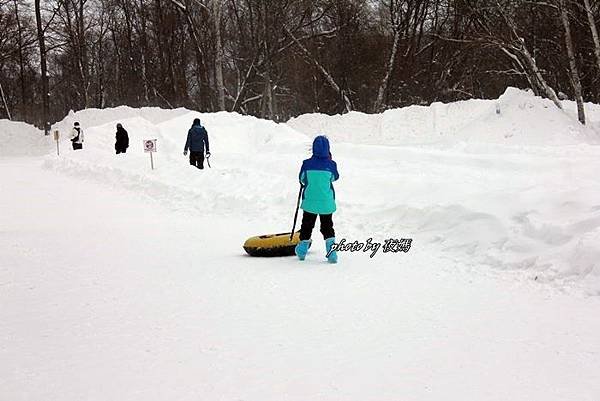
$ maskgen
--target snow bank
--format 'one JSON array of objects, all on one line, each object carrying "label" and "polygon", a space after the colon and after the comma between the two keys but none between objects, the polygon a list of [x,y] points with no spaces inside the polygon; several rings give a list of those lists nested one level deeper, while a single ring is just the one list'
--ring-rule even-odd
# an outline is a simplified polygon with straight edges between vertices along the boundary
[{"label": "snow bank", "polygon": [[[491,143],[518,145],[557,145],[585,143],[599,143],[597,131],[581,126],[576,120],[572,102],[564,102],[568,112],[562,112],[549,100],[534,96],[531,92],[509,88],[498,100],[482,100],[476,99],[445,104],[436,102],[429,106],[413,106],[388,110],[381,114],[369,114],[354,112],[342,115],[305,114],[287,121],[289,126],[307,134],[318,132],[325,134],[334,140],[359,144],[400,145],[442,144],[454,145],[458,142]],[[589,105],[588,109],[595,111],[600,119],[600,111],[596,105]]]},{"label": "snow bank", "polygon": [[173,109],[165,109],[154,107],[133,108],[128,106],[119,106],[119,107],[104,109],[97,109],[93,108],[82,110],[75,112],[72,109],[67,116],[61,121],[54,125],[53,129],[67,130],[72,128],[74,122],[78,121],[83,127],[90,127],[102,125],[116,121],[138,117],[146,120],[154,124],[157,124],[175,117],[187,114],[189,111],[183,108]]},{"label": "snow bank", "polygon": [[51,137],[45,137],[43,132],[28,124],[21,122],[15,122],[7,120],[0,120],[0,157],[21,156],[38,156],[46,154],[52,150],[52,144]]},{"label": "snow bank", "polygon": [[[234,113],[200,113],[182,109],[175,110],[170,117],[154,115],[152,120],[147,118],[152,113],[144,108],[135,113],[130,108],[118,108],[112,121],[109,110],[98,111],[98,115],[88,110],[70,115],[57,125],[63,130],[69,130],[73,121],[79,121],[85,132],[84,152],[71,152],[60,158],[50,157],[46,158],[46,166],[89,180],[98,180],[117,187],[124,187],[149,196],[176,209],[192,210],[196,213],[207,213],[219,215],[238,214],[248,218],[261,216],[266,221],[279,218],[280,212],[271,206],[293,199],[295,188],[282,186],[282,180],[296,180],[297,165],[308,153],[310,139],[284,125]],[[188,158],[182,155],[188,131],[194,118],[199,118],[209,131],[212,169],[203,175],[196,169],[189,166]],[[130,147],[126,155],[116,155],[114,149],[116,123],[121,123],[129,133]],[[154,156],[155,170],[151,172],[149,156],[143,152],[142,144],[144,139],[157,139],[158,152]]]},{"label": "snow bank", "polygon": [[[591,128],[581,127],[575,118],[574,105],[565,101],[565,112],[529,93],[509,88],[498,100],[478,100],[390,110],[380,115],[353,113],[343,116],[305,115],[283,125],[233,113],[200,113],[183,109],[171,110],[121,108],[75,112],[56,125],[63,131],[69,130],[73,121],[80,121],[86,134],[83,152],[72,152],[64,134],[61,158],[51,154],[45,158],[44,166],[92,182],[98,181],[145,195],[172,208],[197,214],[228,216],[256,224],[256,234],[290,229],[297,193],[297,174],[301,161],[309,155],[312,136],[319,131],[329,135],[342,178],[336,185],[337,202],[336,231],[346,239],[357,240],[413,237],[415,246],[441,253],[463,265],[521,272],[527,280],[582,286],[590,293],[600,294],[600,246],[597,241],[600,231],[600,189],[597,184],[600,155],[594,127],[600,120],[600,106],[586,105]],[[194,118],[200,118],[210,133],[212,168],[201,172],[191,166],[182,154],[187,132]],[[130,134],[130,148],[126,155],[114,155],[115,123],[121,122]],[[142,139],[157,139],[156,169],[151,171],[149,157],[142,149]]]}]

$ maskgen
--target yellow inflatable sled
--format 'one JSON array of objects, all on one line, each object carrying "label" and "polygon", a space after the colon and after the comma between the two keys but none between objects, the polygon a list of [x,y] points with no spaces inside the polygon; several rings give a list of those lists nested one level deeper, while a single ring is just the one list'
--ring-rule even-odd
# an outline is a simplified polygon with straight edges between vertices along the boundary
[{"label": "yellow inflatable sled", "polygon": [[251,256],[266,257],[293,256],[295,253],[294,249],[299,242],[299,232],[296,232],[291,240],[290,239],[291,233],[284,233],[258,236],[252,237],[246,240],[243,246],[244,250]]}]

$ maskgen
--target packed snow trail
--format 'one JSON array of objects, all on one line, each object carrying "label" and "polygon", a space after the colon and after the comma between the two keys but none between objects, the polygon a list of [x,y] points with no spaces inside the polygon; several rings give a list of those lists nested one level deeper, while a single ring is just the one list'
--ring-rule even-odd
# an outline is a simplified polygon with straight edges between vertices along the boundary
[{"label": "packed snow trail", "polygon": [[362,254],[340,254],[340,265],[327,265],[318,242],[304,264],[292,258],[261,259],[244,256],[240,245],[248,233],[256,233],[256,222],[176,210],[126,190],[49,171],[38,158],[0,158],[0,250],[0,401],[53,399],[68,400],[346,400],[571,400],[596,401],[600,395],[600,299],[563,294],[552,287],[481,274],[419,246],[404,254],[381,254],[372,259]]}]

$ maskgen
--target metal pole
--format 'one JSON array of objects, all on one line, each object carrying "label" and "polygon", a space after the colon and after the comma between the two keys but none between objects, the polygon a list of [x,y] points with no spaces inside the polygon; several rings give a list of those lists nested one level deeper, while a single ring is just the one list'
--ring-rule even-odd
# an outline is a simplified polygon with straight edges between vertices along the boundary
[{"label": "metal pole", "polygon": [[153,152],[150,152],[151,166],[152,170],[154,169],[153,158]]},{"label": "metal pole", "polygon": [[290,236],[290,241],[292,241],[296,225],[297,221],[298,214],[300,203],[301,198],[304,187],[305,186],[301,185],[300,188],[298,196],[296,208],[295,212],[293,225],[292,230]]}]

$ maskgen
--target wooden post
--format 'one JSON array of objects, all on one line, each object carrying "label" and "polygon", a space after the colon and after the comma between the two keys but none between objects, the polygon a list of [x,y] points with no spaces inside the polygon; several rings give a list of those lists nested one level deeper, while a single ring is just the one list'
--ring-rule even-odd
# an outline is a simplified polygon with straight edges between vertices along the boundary
[{"label": "wooden post", "polygon": [[59,147],[59,141],[60,135],[58,130],[55,130],[54,133],[54,139],[56,142],[57,152],[57,156],[61,155],[60,154]]}]

